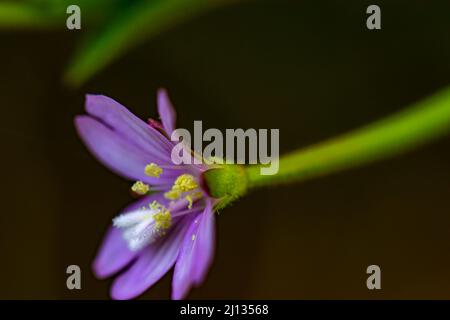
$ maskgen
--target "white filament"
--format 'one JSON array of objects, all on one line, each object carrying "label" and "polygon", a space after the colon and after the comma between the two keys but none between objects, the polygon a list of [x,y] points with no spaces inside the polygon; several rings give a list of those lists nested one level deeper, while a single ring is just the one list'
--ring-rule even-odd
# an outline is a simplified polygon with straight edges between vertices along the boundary
[{"label": "white filament", "polygon": [[156,236],[154,228],[154,221],[153,216],[157,211],[153,209],[142,209],[122,214],[113,219],[113,226],[124,229],[123,236],[130,250],[136,251],[141,249],[155,240]]}]

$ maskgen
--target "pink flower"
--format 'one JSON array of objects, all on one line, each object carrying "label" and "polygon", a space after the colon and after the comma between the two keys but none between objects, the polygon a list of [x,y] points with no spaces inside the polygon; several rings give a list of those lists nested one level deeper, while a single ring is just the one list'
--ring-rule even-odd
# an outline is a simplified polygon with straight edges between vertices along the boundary
[{"label": "pink flower", "polygon": [[127,179],[136,181],[132,188],[135,193],[142,195],[141,199],[127,208],[113,220],[113,225],[107,233],[93,264],[93,269],[97,277],[104,278],[112,276],[129,266],[125,271],[117,276],[112,284],[111,295],[113,299],[131,299],[143,293],[155,283],[175,265],[172,283],[172,299],[181,299],[185,297],[192,286],[199,285],[204,279],[213,259],[215,232],[214,198],[210,197],[202,185],[202,174],[211,167],[204,165],[174,165],[171,160],[171,152],[174,144],[169,138],[175,127],[176,115],[165,90],[158,90],[158,109],[161,121],[151,120],[147,123],[139,119],[123,106],[110,98],[99,95],[87,95],[86,100],[87,115],[76,116],[75,123],[79,135],[93,155],[109,169]]}]

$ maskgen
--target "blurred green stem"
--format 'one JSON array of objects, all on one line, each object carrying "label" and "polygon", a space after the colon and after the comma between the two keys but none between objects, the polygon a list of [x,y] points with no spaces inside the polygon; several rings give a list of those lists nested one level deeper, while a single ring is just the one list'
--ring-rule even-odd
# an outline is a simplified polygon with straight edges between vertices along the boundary
[{"label": "blurred green stem", "polygon": [[154,0],[150,1],[142,1],[123,9],[120,15],[103,29],[97,36],[88,38],[75,56],[68,69],[65,75],[65,81],[72,86],[78,86],[82,84],[93,75],[98,72],[126,51],[140,43],[146,37],[150,37],[154,36],[160,32],[189,18],[225,4],[231,3],[237,0]]},{"label": "blurred green stem", "polygon": [[445,133],[450,130],[450,87],[428,98],[413,105],[409,108],[394,115],[347,134],[286,155],[280,158],[278,174],[272,175],[260,175],[260,165],[247,167],[246,172],[248,180],[249,188],[275,184],[297,182],[331,173],[365,164],[369,162],[392,156],[413,148]]},{"label": "blurred green stem", "polygon": [[9,28],[46,28],[53,27],[57,22],[55,18],[48,16],[37,7],[26,3],[4,2],[6,3],[0,3],[0,28],[8,27]]},{"label": "blurred green stem", "polygon": [[66,20],[68,16],[67,9],[71,4],[77,4],[82,10],[82,18],[83,24],[87,23],[91,25],[98,22],[102,22],[105,17],[121,7],[119,5],[120,0],[79,0],[75,1],[69,0],[31,0],[19,2],[16,0],[8,0],[10,1],[0,2],[0,29],[14,29],[37,30],[58,29],[62,30],[66,28]]}]

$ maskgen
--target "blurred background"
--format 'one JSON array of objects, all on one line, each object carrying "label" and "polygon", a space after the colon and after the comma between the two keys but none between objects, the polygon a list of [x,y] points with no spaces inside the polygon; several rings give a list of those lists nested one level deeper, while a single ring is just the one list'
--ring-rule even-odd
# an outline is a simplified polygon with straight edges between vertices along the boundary
[{"label": "blurred background", "polygon": [[[386,116],[450,84],[450,1],[376,1],[382,11],[382,30],[370,31],[366,28],[366,8],[372,1],[246,0],[231,3],[203,13],[161,32],[122,55],[79,87],[65,86],[62,76],[80,39],[91,30],[69,31],[64,27],[48,30],[0,29],[0,103],[3,121],[0,127],[1,155],[0,272],[0,299],[107,299],[111,280],[98,281],[91,272],[91,264],[106,229],[118,211],[132,200],[129,194],[130,183],[111,173],[92,157],[77,136],[73,124],[73,117],[84,112],[84,94],[101,93],[116,99],[142,118],[156,115],[156,88],[167,87],[177,111],[179,127],[191,128],[194,120],[203,120],[205,128],[279,128],[281,154],[330,138]],[[387,299],[450,298],[450,140],[448,136],[421,148],[392,159],[295,185],[256,191],[221,213],[217,220],[217,247],[214,263],[204,284],[190,293],[189,298],[274,299]],[[141,297],[145,299],[169,298],[171,276],[171,272]],[[82,268],[82,290],[67,290],[65,268],[73,263]],[[381,266],[381,290],[366,289],[366,267],[372,264]]]}]

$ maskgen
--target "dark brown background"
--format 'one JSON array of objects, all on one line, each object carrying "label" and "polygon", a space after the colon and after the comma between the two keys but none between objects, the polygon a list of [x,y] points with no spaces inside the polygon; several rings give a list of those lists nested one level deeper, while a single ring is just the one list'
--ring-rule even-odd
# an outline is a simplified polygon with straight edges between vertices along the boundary
[{"label": "dark brown background", "polygon": [[[231,128],[280,128],[282,153],[334,136],[394,112],[450,83],[450,1],[376,1],[382,7],[382,31],[368,31],[365,26],[367,1],[246,1],[211,12],[171,29],[126,55],[78,90],[70,90],[61,83],[62,72],[83,31],[31,32],[0,31],[1,178],[0,298],[107,298],[110,281],[96,281],[90,270],[90,265],[107,225],[122,206],[130,201],[127,182],[109,172],[92,158],[75,134],[73,116],[83,112],[83,94],[101,92],[118,100],[142,117],[155,116],[155,90],[160,86],[167,87],[178,110],[180,126],[189,128],[194,120],[204,120],[204,127]],[[218,238],[215,262],[204,285],[190,293],[192,298],[450,298],[450,138],[446,137],[427,146],[393,159],[297,185],[255,192],[221,213],[218,220]],[[65,267],[77,263],[83,270],[82,291],[68,291],[65,286]],[[382,291],[367,291],[365,269],[369,264],[379,264],[382,270]],[[170,276],[168,275],[143,297],[148,298],[169,298]]]}]

